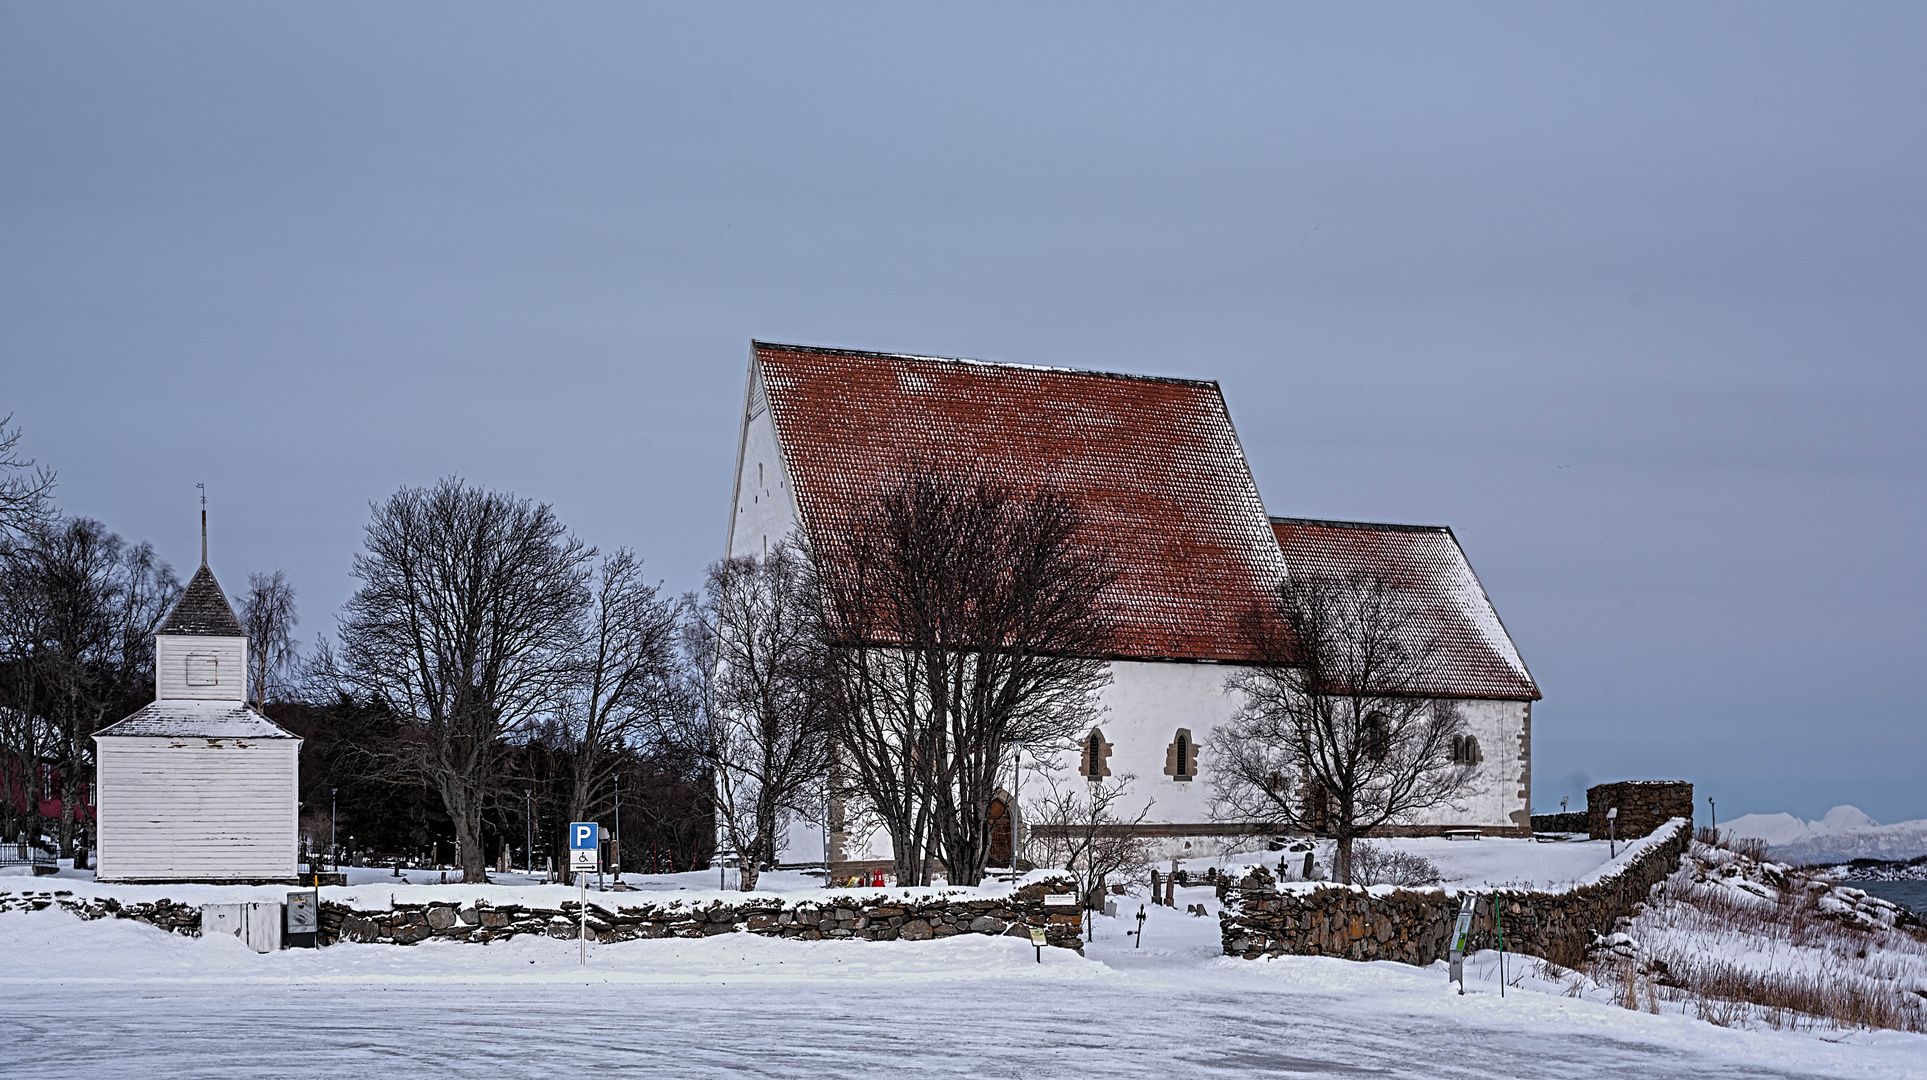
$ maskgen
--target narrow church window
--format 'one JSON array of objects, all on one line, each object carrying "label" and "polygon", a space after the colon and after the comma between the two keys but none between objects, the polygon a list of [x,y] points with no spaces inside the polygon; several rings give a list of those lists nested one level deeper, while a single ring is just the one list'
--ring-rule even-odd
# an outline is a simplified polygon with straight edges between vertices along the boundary
[{"label": "narrow church window", "polygon": [[1079,764],[1079,773],[1095,784],[1104,777],[1110,775],[1107,760],[1111,753],[1111,744],[1105,741],[1100,729],[1093,728],[1085,741]]},{"label": "narrow church window", "polygon": [[1368,756],[1375,761],[1382,761],[1389,753],[1390,732],[1388,718],[1382,713],[1375,712],[1368,715],[1365,722],[1365,749]]},{"label": "narrow church window", "polygon": [[1197,750],[1196,743],[1188,729],[1178,729],[1171,744],[1167,745],[1167,759],[1164,773],[1175,780],[1182,781],[1191,781],[1196,775]]}]

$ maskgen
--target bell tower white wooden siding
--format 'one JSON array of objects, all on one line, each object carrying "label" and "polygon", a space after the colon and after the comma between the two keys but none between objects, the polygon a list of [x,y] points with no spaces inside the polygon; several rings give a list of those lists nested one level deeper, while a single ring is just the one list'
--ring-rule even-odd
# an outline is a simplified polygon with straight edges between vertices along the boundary
[{"label": "bell tower white wooden siding", "polygon": [[103,881],[293,881],[297,873],[299,740],[246,703],[248,641],[205,561],[156,636],[156,701],[96,735],[100,851],[97,878]]}]

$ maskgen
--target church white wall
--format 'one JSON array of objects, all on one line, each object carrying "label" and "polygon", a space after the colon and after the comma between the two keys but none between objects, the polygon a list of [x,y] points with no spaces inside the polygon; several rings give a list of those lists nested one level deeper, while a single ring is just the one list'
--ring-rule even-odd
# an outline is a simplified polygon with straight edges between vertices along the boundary
[{"label": "church white wall", "polygon": [[185,635],[158,635],[156,639],[156,696],[161,699],[245,700],[247,680],[247,638]]},{"label": "church white wall", "polygon": [[299,739],[254,740],[140,737],[102,737],[97,740],[99,857],[98,877],[102,880],[203,880],[292,879],[297,872],[297,779]]},{"label": "church white wall", "polygon": [[[1240,701],[1224,687],[1242,669],[1231,665],[1118,661],[1111,664],[1112,682],[1100,693],[1104,711],[1096,722],[1113,751],[1108,763],[1113,778],[1135,773],[1119,813],[1128,818],[1149,802],[1146,824],[1162,827],[1152,846],[1157,857],[1198,854],[1222,846],[1249,845],[1249,839],[1212,836],[1212,775],[1221,747],[1219,729],[1235,713]],[[1492,830],[1529,827],[1529,703],[1515,701],[1464,700],[1459,703],[1467,732],[1478,740],[1483,761],[1470,789],[1451,805],[1424,814],[1411,824],[1421,827],[1475,827]],[[795,865],[820,863],[823,845],[820,820],[792,819],[782,861]],[[1185,781],[1164,774],[1168,749],[1180,727],[1187,728],[1197,745],[1196,778]],[[840,841],[837,862],[887,861],[892,855],[888,836],[878,831],[865,838]],[[1049,793],[1034,755],[1026,751],[1019,813],[1026,825],[1033,819],[1021,809],[1035,804]],[[1085,783],[1077,771],[1077,750],[1063,749],[1041,756],[1053,766],[1060,787]]]},{"label": "church white wall", "polygon": [[766,407],[746,422],[743,434],[742,458],[736,484],[736,499],[727,549],[730,556],[762,556],[771,547],[789,536],[799,519],[793,489],[782,460],[770,412]]},{"label": "church white wall", "polygon": [[[1113,777],[1135,774],[1120,812],[1128,817],[1150,802],[1147,824],[1174,827],[1166,831],[1182,836],[1184,826],[1211,825],[1212,776],[1221,745],[1219,729],[1235,712],[1240,702],[1224,685],[1243,670],[1234,665],[1125,662],[1111,664],[1113,682],[1101,695],[1106,710],[1096,723],[1113,752],[1107,763]],[[1478,738],[1483,760],[1471,789],[1453,804],[1424,814],[1412,824],[1419,826],[1471,826],[1496,829],[1530,825],[1526,792],[1529,788],[1528,704],[1524,702],[1470,700],[1459,702],[1468,733]],[[1179,728],[1187,728],[1197,747],[1196,778],[1186,781],[1165,775],[1167,752]],[[1077,749],[1067,749],[1051,756],[1060,784],[1085,782],[1077,771]],[[1026,774],[1021,800],[1028,805],[1045,796],[1047,789],[1039,776]]]}]

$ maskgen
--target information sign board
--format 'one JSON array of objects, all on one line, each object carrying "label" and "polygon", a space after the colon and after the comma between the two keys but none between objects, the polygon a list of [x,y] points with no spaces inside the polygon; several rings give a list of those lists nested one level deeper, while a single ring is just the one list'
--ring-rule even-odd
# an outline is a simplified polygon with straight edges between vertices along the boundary
[{"label": "information sign board", "polygon": [[571,856],[571,869],[577,871],[595,871],[598,867],[600,837],[598,824],[593,822],[573,822],[569,827],[569,844]]}]

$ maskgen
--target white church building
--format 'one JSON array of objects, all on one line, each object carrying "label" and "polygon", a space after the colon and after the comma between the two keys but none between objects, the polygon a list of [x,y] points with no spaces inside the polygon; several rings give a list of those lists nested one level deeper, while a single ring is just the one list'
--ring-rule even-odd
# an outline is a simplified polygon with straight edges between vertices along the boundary
[{"label": "white church building", "polygon": [[[1414,834],[1468,828],[1488,833],[1529,834],[1531,703],[1541,695],[1449,528],[1272,518],[1258,492],[1218,383],[757,342],[751,352],[727,545],[730,556],[762,555],[798,527],[810,539],[846,520],[852,506],[891,485],[898,462],[968,455],[1011,483],[1048,483],[1080,506],[1095,544],[1112,553],[1120,575],[1109,593],[1117,634],[1099,719],[1077,746],[1026,749],[1049,757],[1061,775],[1087,774],[1093,757],[1106,775],[1133,774],[1132,798],[1152,805],[1145,831],[1171,854],[1204,850],[1255,830],[1212,814],[1210,776],[1219,728],[1238,707],[1225,684],[1252,656],[1239,620],[1275,604],[1277,586],[1291,572],[1373,570],[1408,589],[1449,654],[1449,680],[1437,693],[1459,703],[1471,738],[1464,752],[1479,765],[1475,787],[1456,802],[1400,829]],[[888,838],[831,833],[822,822],[795,821],[787,832],[784,863],[813,864],[864,865],[889,858]],[[1031,770],[1015,799],[1020,831],[1024,804],[1041,796]]]},{"label": "white church building", "polygon": [[156,636],[156,701],[95,735],[97,758],[98,881],[295,882],[297,873],[299,739],[246,703],[249,641],[206,563],[204,559]]}]

